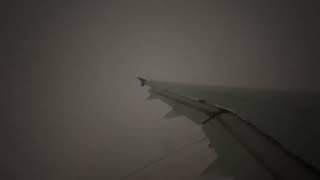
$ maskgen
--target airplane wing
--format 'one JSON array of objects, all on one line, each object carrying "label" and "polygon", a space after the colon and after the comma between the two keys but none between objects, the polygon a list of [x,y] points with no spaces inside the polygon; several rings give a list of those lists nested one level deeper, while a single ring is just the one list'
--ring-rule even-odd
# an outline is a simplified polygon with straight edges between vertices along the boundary
[{"label": "airplane wing", "polygon": [[319,124],[320,117],[318,113],[320,105],[320,98],[319,93],[282,92],[269,90],[248,89],[219,87],[209,87],[157,81],[149,80],[139,77],[141,86],[148,86],[150,95],[149,99],[159,99],[166,103],[172,107],[172,111],[165,115],[166,118],[173,118],[179,115],[183,115],[187,117],[202,128],[210,143],[208,147],[213,147],[219,157],[207,169],[205,175],[211,178],[216,177],[220,178],[231,177],[238,179],[279,179],[283,180],[300,179],[320,179],[320,156],[318,155],[320,151],[320,142],[315,139],[320,137]]}]

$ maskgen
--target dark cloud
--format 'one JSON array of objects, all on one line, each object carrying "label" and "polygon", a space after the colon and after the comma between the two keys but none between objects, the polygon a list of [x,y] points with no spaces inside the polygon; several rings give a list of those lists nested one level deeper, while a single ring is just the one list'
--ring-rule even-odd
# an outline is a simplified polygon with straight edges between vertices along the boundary
[{"label": "dark cloud", "polygon": [[[202,135],[200,129],[182,117],[171,121],[159,118],[170,108],[158,102],[143,101],[146,94],[139,86],[134,77],[141,76],[148,78],[201,84],[290,89],[319,90],[319,68],[318,57],[319,27],[316,3],[311,1],[294,3],[274,1],[260,1],[148,1],[68,2],[59,3],[55,2],[12,2],[6,6],[8,10],[4,26],[6,53],[1,65],[4,91],[4,126],[4,162],[8,174],[23,179],[69,179],[73,177],[86,179],[99,178],[115,179],[153,159],[183,144],[191,141]],[[198,157],[192,157],[195,162]]]}]

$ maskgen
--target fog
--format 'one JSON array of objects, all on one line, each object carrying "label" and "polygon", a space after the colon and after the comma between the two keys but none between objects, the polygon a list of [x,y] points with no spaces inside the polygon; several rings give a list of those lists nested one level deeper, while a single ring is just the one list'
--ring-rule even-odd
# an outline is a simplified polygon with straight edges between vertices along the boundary
[{"label": "fog", "polygon": [[[180,147],[204,136],[202,130],[186,118],[164,119],[163,115],[171,108],[159,101],[146,101],[147,92],[139,87],[136,77],[140,76],[153,79],[206,85],[267,88],[300,91],[320,91],[319,79],[319,25],[316,4],[310,0],[298,3],[279,1],[146,1],[95,1],[33,2],[12,2],[6,5],[6,19],[3,23],[4,31],[5,52],[1,62],[1,74],[3,102],[2,135],[3,141],[1,153],[4,175],[7,179],[118,179],[153,160],[173,152]],[[203,142],[187,148],[183,153],[174,154],[159,164],[148,169],[148,173],[153,173],[153,177],[178,179],[177,177],[196,179],[214,159],[215,153]]]}]

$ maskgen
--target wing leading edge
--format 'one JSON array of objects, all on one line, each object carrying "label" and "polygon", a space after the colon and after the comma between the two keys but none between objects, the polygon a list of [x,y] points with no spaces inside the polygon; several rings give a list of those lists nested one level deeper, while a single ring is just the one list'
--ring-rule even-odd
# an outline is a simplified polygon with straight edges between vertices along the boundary
[{"label": "wing leading edge", "polygon": [[[224,154],[226,149],[228,149],[228,145],[222,148],[218,147],[224,142],[215,142],[214,138],[211,133],[216,133],[212,126],[219,126],[231,137],[254,159],[255,163],[265,169],[273,179],[319,179],[320,175],[319,170],[303,159],[294,154],[288,150],[279,142],[274,138],[263,132],[252,123],[244,119],[229,107],[225,107],[221,105],[209,103],[202,99],[177,92],[169,86],[163,86],[163,82],[153,81],[138,77],[142,87],[143,86],[150,86],[149,92],[152,96],[161,100],[172,106],[174,111],[179,111],[179,108],[188,108],[184,111],[179,112],[185,114],[189,113],[187,109],[203,114],[202,119],[198,119],[194,121],[197,124],[201,125],[205,133],[216,150],[219,156]],[[243,170],[239,171],[225,163],[221,164],[228,171],[229,175],[238,176],[240,180],[243,175]],[[219,164],[215,163],[216,169],[219,168]],[[255,173],[247,170],[247,173]],[[232,159],[232,152],[230,157],[227,158]],[[219,134],[215,134],[214,136],[219,136]],[[239,157],[243,155],[240,152]],[[216,161],[220,162],[221,158]],[[239,152],[233,151],[235,154]]]}]

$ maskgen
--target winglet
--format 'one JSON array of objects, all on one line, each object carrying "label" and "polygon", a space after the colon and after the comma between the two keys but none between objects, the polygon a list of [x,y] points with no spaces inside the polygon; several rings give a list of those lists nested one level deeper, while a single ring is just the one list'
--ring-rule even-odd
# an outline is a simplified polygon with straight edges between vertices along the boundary
[{"label": "winglet", "polygon": [[143,78],[139,77],[136,78],[140,81],[142,87],[143,86],[146,84],[147,80]]}]

